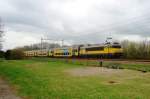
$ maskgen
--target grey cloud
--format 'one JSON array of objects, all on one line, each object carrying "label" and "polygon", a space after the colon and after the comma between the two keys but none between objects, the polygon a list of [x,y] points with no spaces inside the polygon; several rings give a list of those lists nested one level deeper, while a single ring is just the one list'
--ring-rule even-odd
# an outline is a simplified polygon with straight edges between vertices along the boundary
[{"label": "grey cloud", "polygon": [[[44,34],[44,35],[54,39],[64,39],[71,40],[75,43],[85,42],[94,43],[103,42],[110,32],[112,36],[123,35],[121,36],[130,35],[138,35],[142,37],[146,37],[150,36],[150,11],[148,11],[150,8],[150,1],[146,0],[109,0],[98,0],[100,1],[94,0],[0,0],[0,5],[3,7],[0,10],[0,15],[4,21],[6,28],[8,28],[7,32],[12,31],[19,33],[24,33],[28,32],[36,35],[40,34]],[[118,37],[113,37],[116,38]]]}]

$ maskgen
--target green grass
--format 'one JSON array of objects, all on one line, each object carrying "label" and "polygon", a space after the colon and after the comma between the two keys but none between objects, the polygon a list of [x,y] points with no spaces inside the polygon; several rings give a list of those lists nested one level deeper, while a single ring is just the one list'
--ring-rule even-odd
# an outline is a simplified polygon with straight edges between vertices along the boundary
[{"label": "green grass", "polygon": [[[80,65],[83,63],[77,61],[73,63],[59,60],[37,59],[34,59],[30,60],[22,60],[4,61],[0,62],[0,75],[6,78],[10,84],[14,86],[16,88],[18,95],[31,99],[150,99],[150,94],[149,96],[150,88],[150,73],[142,73],[138,71],[127,71],[120,74],[114,75],[103,75],[87,76],[83,77],[73,76],[65,72],[67,70],[75,68],[81,68],[81,67],[85,68],[86,62],[84,62],[84,65]],[[116,81],[119,83],[115,84],[111,84],[107,83],[110,81]],[[125,67],[129,67],[128,65]]]},{"label": "green grass", "polygon": [[[140,63],[133,63],[133,61],[130,62],[132,63],[126,63],[119,61],[121,62],[109,61],[103,61],[103,67],[118,69],[128,69],[140,71],[146,72],[150,72],[150,64],[146,63],[148,64],[143,64],[139,62]],[[87,66],[100,66],[100,62],[95,60],[80,60],[68,59],[70,60],[66,59],[51,59],[52,62],[56,62],[57,61],[69,64],[73,64]],[[37,60],[44,61],[49,61],[49,58],[34,58],[31,60],[34,60],[39,61]]]},{"label": "green grass", "polygon": [[5,58],[0,58],[0,62],[2,62],[4,59]]},{"label": "green grass", "polygon": [[103,66],[109,68],[114,68],[127,69],[135,70],[145,72],[150,72],[150,64],[134,63],[130,64],[131,63],[123,63],[119,62],[121,63],[111,62],[105,62]]}]

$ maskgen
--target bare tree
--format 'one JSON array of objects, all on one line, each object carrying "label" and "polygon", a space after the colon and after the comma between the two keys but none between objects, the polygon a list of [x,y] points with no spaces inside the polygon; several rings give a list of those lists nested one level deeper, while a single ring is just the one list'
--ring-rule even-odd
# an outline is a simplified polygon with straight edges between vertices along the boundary
[{"label": "bare tree", "polygon": [[150,41],[146,41],[136,42],[127,41],[123,41],[122,44],[123,50],[123,54],[124,58],[133,59],[150,59]]},{"label": "bare tree", "polygon": [[2,38],[4,34],[2,21],[0,17],[0,50],[2,50],[2,45],[3,39]]}]

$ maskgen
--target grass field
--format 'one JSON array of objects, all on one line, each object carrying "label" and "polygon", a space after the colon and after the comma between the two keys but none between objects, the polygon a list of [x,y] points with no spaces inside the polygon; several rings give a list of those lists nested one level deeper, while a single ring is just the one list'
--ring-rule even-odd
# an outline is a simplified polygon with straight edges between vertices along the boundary
[{"label": "grass field", "polygon": [[[117,73],[109,73],[91,75],[81,76],[76,75],[76,76],[73,75],[68,72],[67,71],[80,68],[84,69],[88,68],[86,66],[79,64],[67,63],[60,61],[54,60],[56,61],[38,59],[39,60],[19,60],[5,61],[5,60],[0,62],[0,75],[6,79],[13,87],[17,92],[18,96],[24,97],[28,99],[150,99],[150,72],[143,73],[139,71],[122,69]],[[138,66],[133,66],[140,69],[142,66],[140,63],[140,67]],[[133,68],[128,65],[127,63],[127,68]],[[143,69],[149,69],[149,67],[145,68]],[[110,64],[109,62],[107,65]]]}]

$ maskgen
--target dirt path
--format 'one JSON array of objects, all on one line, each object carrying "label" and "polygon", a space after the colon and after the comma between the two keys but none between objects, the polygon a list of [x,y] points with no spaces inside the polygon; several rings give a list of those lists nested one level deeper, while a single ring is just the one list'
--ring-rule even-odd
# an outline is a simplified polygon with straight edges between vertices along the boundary
[{"label": "dirt path", "polygon": [[4,81],[1,77],[0,79],[0,99],[21,99],[21,98],[15,95],[14,94],[9,86],[6,81]]}]

